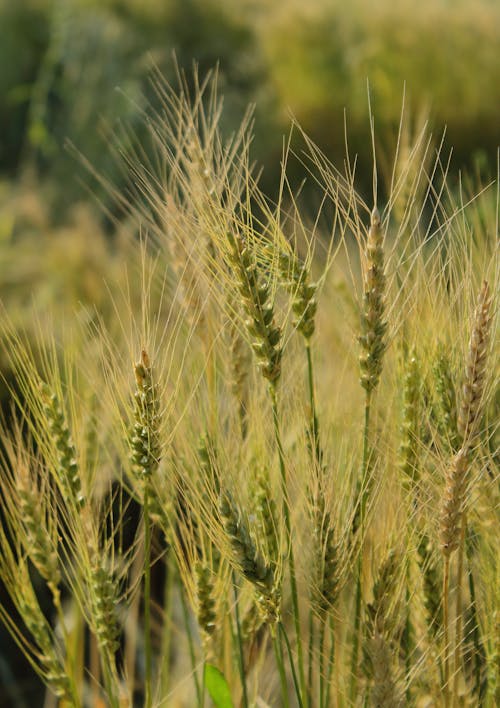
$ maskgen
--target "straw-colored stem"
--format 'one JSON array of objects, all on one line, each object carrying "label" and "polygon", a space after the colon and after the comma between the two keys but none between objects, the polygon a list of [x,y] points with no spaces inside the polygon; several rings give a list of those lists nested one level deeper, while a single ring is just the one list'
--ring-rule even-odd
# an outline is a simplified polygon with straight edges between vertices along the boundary
[{"label": "straw-colored stem", "polygon": [[369,435],[371,400],[371,391],[367,389],[365,399],[362,464],[360,496],[359,501],[359,528],[360,538],[356,580],[356,590],[354,614],[354,620],[353,641],[351,661],[351,677],[350,694],[351,700],[354,700],[357,692],[359,647],[361,615],[362,593],[363,551],[363,540],[364,534],[366,506],[369,488]]},{"label": "straw-colored stem", "polygon": [[454,657],[453,697],[452,702],[454,704],[458,695],[462,661],[462,639],[463,617],[462,590],[463,584],[464,559],[466,530],[466,513],[464,510],[462,517],[460,543],[458,550],[457,557],[456,604],[456,613],[455,632]]},{"label": "straw-colored stem", "polygon": [[449,708],[450,704],[450,699],[449,682],[450,678],[449,655],[449,572],[450,560],[449,556],[445,556],[444,561],[443,586],[443,617],[444,639],[444,656],[443,660],[444,670],[444,676],[443,695],[445,708]]},{"label": "straw-colored stem", "polygon": [[290,509],[286,470],[280,429],[276,387],[271,384],[270,389],[272,404],[273,423],[276,443],[278,450],[283,501],[283,512],[287,537],[287,546],[290,576],[290,586],[295,629],[297,644],[300,684],[303,696],[305,693],[305,680],[303,660],[303,655],[298,596],[292,539],[291,532]]}]

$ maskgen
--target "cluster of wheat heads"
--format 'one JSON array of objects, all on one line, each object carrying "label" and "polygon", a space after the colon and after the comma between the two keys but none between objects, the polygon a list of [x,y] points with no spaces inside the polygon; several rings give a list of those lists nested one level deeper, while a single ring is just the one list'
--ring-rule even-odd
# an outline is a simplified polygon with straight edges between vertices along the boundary
[{"label": "cluster of wheat heads", "polygon": [[493,186],[468,201],[463,188],[452,191],[423,131],[404,152],[399,143],[385,204],[366,205],[355,189],[353,169],[338,172],[307,138],[300,162],[322,196],[320,217],[309,220],[288,184],[285,162],[278,201],[265,199],[249,161],[250,121],[228,141],[220,133],[221,108],[209,83],[176,93],[157,81],[165,109],[149,121],[158,159],[153,165],[137,152],[126,159],[135,196],[116,195],[123,207],[133,203],[132,215],[148,239],[128,277],[143,280],[142,303],[113,302],[117,318],[112,330],[96,320],[78,323],[36,354],[6,322],[2,329],[3,349],[15,374],[12,410],[2,428],[0,577],[9,600],[0,606],[0,617],[47,687],[65,706],[312,706],[498,705],[498,571],[495,538],[498,491],[498,362],[495,358],[496,297],[499,273],[495,239],[498,207]]}]

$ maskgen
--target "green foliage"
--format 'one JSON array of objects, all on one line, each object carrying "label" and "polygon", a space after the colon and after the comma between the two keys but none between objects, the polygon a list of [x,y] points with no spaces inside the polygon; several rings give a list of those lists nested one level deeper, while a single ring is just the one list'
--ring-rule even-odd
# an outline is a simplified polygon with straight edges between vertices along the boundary
[{"label": "green foliage", "polygon": [[233,703],[227,682],[220,670],[210,664],[205,664],[204,677],[205,685],[216,708],[233,708]]}]

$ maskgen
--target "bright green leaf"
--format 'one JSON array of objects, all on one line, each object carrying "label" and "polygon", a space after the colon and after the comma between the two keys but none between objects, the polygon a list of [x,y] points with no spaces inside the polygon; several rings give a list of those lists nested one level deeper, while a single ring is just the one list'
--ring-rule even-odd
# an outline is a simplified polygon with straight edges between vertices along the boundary
[{"label": "bright green leaf", "polygon": [[204,677],[205,685],[211,698],[213,701],[216,708],[234,708],[234,706],[229,688],[226,680],[222,673],[214,666],[210,664],[205,664]]}]

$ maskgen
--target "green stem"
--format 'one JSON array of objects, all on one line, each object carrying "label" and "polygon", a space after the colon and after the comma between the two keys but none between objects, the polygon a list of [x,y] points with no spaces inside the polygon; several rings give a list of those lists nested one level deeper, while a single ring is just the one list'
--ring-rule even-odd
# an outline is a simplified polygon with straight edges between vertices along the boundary
[{"label": "green stem", "polygon": [[272,631],[272,641],[281,685],[282,699],[281,705],[285,708],[289,708],[288,689],[285,669],[280,638],[276,631]]},{"label": "green stem", "polygon": [[203,701],[203,692],[199,680],[196,663],[196,658],[194,644],[189,617],[189,612],[182,586],[179,590],[180,594],[187,639],[192,671],[197,698],[198,705],[202,707]]},{"label": "green stem", "polygon": [[330,705],[330,693],[334,666],[335,654],[335,635],[332,615],[330,614],[329,620],[330,640],[330,649],[328,663],[325,705],[328,708]]},{"label": "green stem", "polygon": [[316,407],[314,383],[313,362],[310,342],[307,339],[306,344],[306,349],[308,369],[308,388],[309,392],[310,420],[311,448],[313,455],[313,462],[319,467],[322,460],[322,454],[319,437],[318,421]]},{"label": "green stem", "polygon": [[309,610],[309,629],[308,652],[308,669],[307,692],[307,699],[309,704],[312,705],[313,668],[314,654],[314,643],[315,637],[314,614],[311,608]]},{"label": "green stem", "polygon": [[410,586],[409,567],[406,568],[406,599],[405,622],[403,637],[403,643],[405,655],[405,669],[406,675],[405,677],[407,685],[406,692],[405,690],[407,704],[411,705],[411,698],[410,683],[409,679],[411,675],[411,655],[412,645],[411,647],[413,629],[411,621],[410,600],[411,602]]},{"label": "green stem", "polygon": [[290,643],[285,629],[282,623],[280,621],[278,624],[278,628],[285,642],[289,659],[290,666],[292,674],[293,681],[296,693],[299,708],[304,708],[304,704],[302,698],[302,689],[299,683],[296,672],[291,649]]},{"label": "green stem", "polygon": [[472,628],[471,632],[474,651],[475,687],[475,691],[478,698],[482,699],[482,693],[481,689],[483,681],[484,651],[483,644],[481,638],[477,614],[476,595],[474,579],[472,568],[471,557],[467,554],[469,566],[468,575],[468,581],[470,601],[471,624]]},{"label": "green stem", "polygon": [[283,512],[287,537],[287,546],[289,563],[291,596],[297,645],[300,683],[303,696],[305,693],[305,680],[303,660],[302,638],[301,636],[299,606],[294,557],[291,533],[290,508],[285,463],[280,430],[276,387],[271,385],[270,390],[272,405],[273,422],[276,442],[278,450],[283,501]]},{"label": "green stem", "polygon": [[243,643],[239,613],[239,604],[237,584],[233,572],[233,587],[235,606],[236,634],[238,645],[238,663],[242,687],[242,704],[244,708],[248,708],[248,697],[244,662]]},{"label": "green stem", "polygon": [[172,609],[172,596],[174,568],[173,557],[171,549],[167,547],[167,557],[165,565],[166,569],[166,574],[164,592],[164,618],[162,630],[162,665],[161,682],[162,696],[168,695],[170,675],[170,655],[172,619],[171,615]]},{"label": "green stem", "polygon": [[144,523],[144,624],[145,679],[145,708],[151,708],[152,702],[151,683],[152,677],[151,621],[150,607],[151,599],[151,579],[150,572],[151,550],[151,528],[149,514],[149,482],[146,480],[144,491],[143,515]]},{"label": "green stem", "polygon": [[324,654],[325,635],[326,623],[326,618],[322,617],[320,620],[319,647],[318,649],[319,653],[319,704],[320,708],[323,708],[324,704],[324,697],[325,689],[324,691],[325,677]]}]

